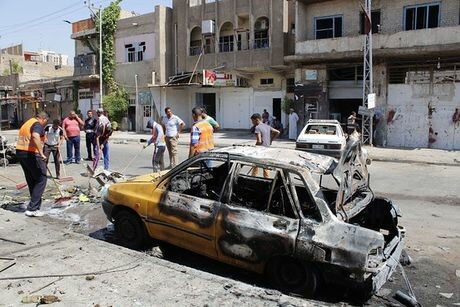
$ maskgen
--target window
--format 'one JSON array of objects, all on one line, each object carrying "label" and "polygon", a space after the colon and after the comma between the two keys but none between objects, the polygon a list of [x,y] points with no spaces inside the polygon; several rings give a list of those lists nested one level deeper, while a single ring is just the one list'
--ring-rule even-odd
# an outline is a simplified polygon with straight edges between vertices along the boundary
[{"label": "window", "polygon": [[151,113],[152,107],[149,105],[144,105],[143,108],[143,114],[144,118],[148,118],[152,116],[151,115],[152,111]]},{"label": "window", "polygon": [[268,18],[262,17],[258,19],[257,20],[255,24],[254,37],[254,49],[269,48],[269,22]]},{"label": "window", "polygon": [[439,27],[440,4],[431,4],[429,5],[411,6],[405,8],[404,17],[405,15],[405,30],[415,30],[429,28],[434,28]]},{"label": "window", "polygon": [[260,79],[260,85],[272,85],[274,83],[274,79],[272,78],[262,78],[264,79]]},{"label": "window", "polygon": [[250,33],[246,30],[247,31],[241,31],[237,33],[237,49],[240,50],[248,50],[250,45],[249,42]]},{"label": "window", "polygon": [[286,93],[294,93],[295,87],[295,79],[293,78],[287,78],[286,81]]},{"label": "window", "polygon": [[[380,31],[381,15],[380,11],[372,11],[371,14],[372,29],[372,33],[379,33]],[[365,16],[363,12],[361,12],[360,15],[360,34],[365,34]]]},{"label": "window", "polygon": [[190,0],[189,2],[189,6],[191,7],[198,6],[202,4],[202,0]]},{"label": "window", "polygon": [[303,178],[298,174],[290,172],[288,177],[289,179],[289,183],[292,188],[292,192],[295,198],[297,198],[303,215],[305,217],[316,221],[320,221],[322,220],[320,212],[313,198],[310,194],[310,192]]},{"label": "window", "polygon": [[146,48],[145,42],[140,42],[138,43],[126,44],[125,46],[126,62],[136,62],[143,61],[144,55]]},{"label": "window", "polygon": [[167,188],[169,191],[217,201],[220,199],[221,192],[230,169],[230,166],[227,161],[223,161],[215,159],[208,159],[202,160],[196,162],[171,178]]},{"label": "window", "polygon": [[267,212],[275,215],[284,216],[291,218],[297,218],[294,209],[292,201],[292,197],[285,178],[281,169],[276,169],[266,170],[270,173],[268,177],[259,177],[260,173],[254,172],[254,169],[258,169],[257,165],[241,164],[236,166],[236,172],[232,184],[230,199],[231,204],[248,208],[259,211]]},{"label": "window", "polygon": [[342,24],[343,16],[333,16],[331,17],[325,17],[315,18],[315,39],[324,39],[329,38],[342,37]]}]

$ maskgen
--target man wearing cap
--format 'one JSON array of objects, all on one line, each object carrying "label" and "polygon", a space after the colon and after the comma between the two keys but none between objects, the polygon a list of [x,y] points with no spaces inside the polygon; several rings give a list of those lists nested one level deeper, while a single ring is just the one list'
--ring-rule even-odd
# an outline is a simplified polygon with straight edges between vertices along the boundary
[{"label": "man wearing cap", "polygon": [[47,172],[45,163],[46,157],[43,150],[43,144],[45,136],[44,127],[48,120],[48,115],[44,112],[40,112],[37,116],[30,119],[23,124],[20,129],[16,146],[16,155],[23,170],[30,194],[30,201],[25,212],[25,216],[34,217],[43,216],[43,214],[40,210],[43,193],[46,187],[47,179]]},{"label": "man wearing cap", "polygon": [[98,163],[101,150],[104,158],[104,170],[109,170],[109,147],[108,140],[110,136],[112,131],[111,124],[108,118],[104,115],[104,111],[102,108],[98,108],[96,114],[97,112],[98,119],[95,138],[96,149],[96,153],[95,160],[93,160],[93,168],[95,169]]}]

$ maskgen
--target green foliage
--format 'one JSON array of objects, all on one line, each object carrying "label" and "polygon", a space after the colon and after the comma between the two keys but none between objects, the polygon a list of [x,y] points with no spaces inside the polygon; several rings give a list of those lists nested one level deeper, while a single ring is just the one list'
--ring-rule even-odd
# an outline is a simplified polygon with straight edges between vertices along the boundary
[{"label": "green foliage", "polygon": [[282,105],[282,109],[284,113],[289,114],[291,108],[294,108],[294,100],[289,98],[286,96],[285,95]]},{"label": "green foliage", "polygon": [[[102,11],[102,56],[102,67],[103,81],[109,94],[116,92],[118,89],[114,76],[116,66],[115,57],[114,38],[117,27],[117,22],[119,18],[121,9],[119,5],[123,0],[115,0]],[[99,32],[99,22],[100,14],[95,15],[96,30]],[[99,46],[96,53],[99,60]],[[87,46],[90,46],[89,41]]]},{"label": "green foliage", "polygon": [[74,81],[76,80],[72,81],[72,97],[73,105],[74,105],[73,109],[77,109],[78,107],[78,99],[79,81]]},{"label": "green foliage", "polygon": [[19,61],[16,60],[15,59],[11,60],[11,67],[12,71],[10,71],[10,68],[5,68],[3,72],[3,76],[8,76],[12,74],[22,74],[23,72],[23,68],[19,62]]},{"label": "green foliage", "polygon": [[121,119],[125,116],[129,106],[128,93],[123,89],[118,89],[110,94],[103,97],[103,103],[104,109],[108,111],[109,117],[112,121],[121,122]]}]

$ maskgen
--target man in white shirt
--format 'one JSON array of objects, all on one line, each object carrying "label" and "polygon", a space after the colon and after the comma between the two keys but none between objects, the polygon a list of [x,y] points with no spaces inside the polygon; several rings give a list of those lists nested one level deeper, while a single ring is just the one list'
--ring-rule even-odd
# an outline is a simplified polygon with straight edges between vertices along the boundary
[{"label": "man in white shirt", "polygon": [[179,136],[182,130],[186,126],[182,119],[172,113],[171,107],[165,107],[165,115],[162,120],[162,124],[165,135],[165,140],[169,155],[170,163],[169,169],[175,167],[177,163],[177,149]]},{"label": "man in white shirt", "polygon": [[292,140],[296,140],[297,138],[297,124],[299,120],[299,118],[293,108],[290,109],[289,120],[289,139]]},{"label": "man in white shirt", "polygon": [[[255,128],[254,132],[256,137],[256,146],[270,147],[274,139],[279,136],[280,132],[272,127],[264,123],[260,114],[256,113],[251,116],[252,123]],[[258,167],[252,167],[252,176],[257,176],[258,172]],[[268,178],[269,176],[269,170],[264,168],[263,173],[263,177]]]},{"label": "man in white shirt", "polygon": [[60,159],[61,161],[60,152],[60,147],[64,139],[64,134],[63,130],[60,126],[60,119],[54,119],[52,125],[47,125],[44,130],[45,132],[45,141],[43,151],[46,158],[46,163],[48,163],[50,154],[52,153],[54,161],[56,174],[56,178],[60,180]]},{"label": "man in white shirt", "polygon": [[98,108],[96,114],[97,112],[98,119],[95,138],[94,142],[96,143],[96,156],[93,162],[93,170],[95,170],[98,164],[98,161],[100,156],[100,152],[102,151],[104,163],[104,170],[109,170],[109,145],[108,140],[112,132],[111,124],[108,118],[104,115],[104,111],[102,108]]}]

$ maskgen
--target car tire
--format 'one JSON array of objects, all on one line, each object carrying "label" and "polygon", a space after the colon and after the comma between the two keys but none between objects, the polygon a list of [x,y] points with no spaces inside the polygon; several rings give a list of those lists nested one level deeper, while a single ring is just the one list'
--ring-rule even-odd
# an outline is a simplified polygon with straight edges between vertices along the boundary
[{"label": "car tire", "polygon": [[115,233],[117,238],[122,246],[132,249],[138,250],[143,248],[146,244],[147,240],[147,233],[145,228],[142,222],[139,217],[134,213],[126,210],[122,210],[116,214],[114,218]]},{"label": "car tire", "polygon": [[294,259],[288,258],[278,258],[271,261],[268,265],[267,273],[273,287],[285,293],[294,293],[309,298],[313,297],[316,291],[318,283],[318,278],[317,274],[312,266],[300,262]]}]

